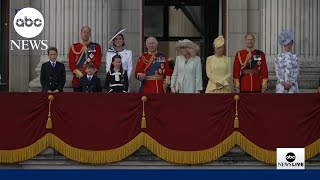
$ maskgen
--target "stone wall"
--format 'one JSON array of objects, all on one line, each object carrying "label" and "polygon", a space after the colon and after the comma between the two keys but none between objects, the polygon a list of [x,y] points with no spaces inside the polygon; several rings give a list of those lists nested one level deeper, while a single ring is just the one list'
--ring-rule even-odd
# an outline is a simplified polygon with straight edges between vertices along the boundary
[{"label": "stone wall", "polygon": [[[33,39],[39,39],[48,40],[48,46],[57,46],[59,53],[58,60],[62,62],[66,65],[67,77],[67,82],[65,88],[66,91],[71,91],[71,84],[72,74],[70,71],[68,63],[68,55],[70,45],[80,40],[80,30],[82,26],[87,25],[91,27],[92,31],[92,36],[91,40],[102,45],[103,54],[102,63],[99,75],[104,83],[106,70],[105,69],[105,55],[107,51],[109,39],[114,35],[117,30],[124,28],[128,29],[125,39],[126,43],[126,48],[133,50],[133,64],[136,64],[138,56],[141,52],[141,14],[142,0],[89,0],[85,1],[73,0],[63,1],[65,0],[28,0],[26,1],[10,0],[10,22],[12,22],[15,15],[15,9],[21,9],[25,7],[32,7],[37,9],[43,14],[45,21],[45,26],[43,31],[39,36]],[[10,85],[9,90],[13,92],[41,91],[40,76],[40,71],[42,63],[49,61],[45,51],[24,51],[14,50],[10,52],[10,73],[9,77]],[[12,24],[10,24],[10,39],[15,40],[24,39],[15,32]],[[137,89],[140,84],[131,78],[131,87]]]},{"label": "stone wall", "polygon": [[256,48],[265,52],[267,57],[267,62],[269,70],[269,81],[270,92],[274,92],[276,77],[274,69],[274,61],[276,54],[281,53],[283,48],[277,44],[277,38],[279,33],[283,30],[292,30],[295,34],[295,45],[294,52],[300,56],[300,74],[298,80],[301,92],[314,92],[318,86],[318,84],[320,73],[320,30],[319,17],[320,3],[316,0],[301,1],[297,0],[227,0],[228,10],[227,14],[228,18],[227,37],[228,37],[227,54],[233,59],[235,54],[237,51],[245,48],[245,42],[244,38],[248,31],[256,36]]}]

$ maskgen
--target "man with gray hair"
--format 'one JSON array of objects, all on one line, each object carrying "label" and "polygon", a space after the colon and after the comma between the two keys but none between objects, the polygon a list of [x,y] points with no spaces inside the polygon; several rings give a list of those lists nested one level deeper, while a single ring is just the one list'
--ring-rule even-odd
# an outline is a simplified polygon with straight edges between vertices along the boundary
[{"label": "man with gray hair", "polygon": [[136,68],[135,72],[135,76],[141,83],[140,92],[147,93],[165,93],[167,88],[170,83],[170,79],[172,72],[168,63],[167,57],[162,53],[157,51],[158,43],[155,37],[149,37],[146,41],[146,46],[148,51],[144,53],[139,57]]}]

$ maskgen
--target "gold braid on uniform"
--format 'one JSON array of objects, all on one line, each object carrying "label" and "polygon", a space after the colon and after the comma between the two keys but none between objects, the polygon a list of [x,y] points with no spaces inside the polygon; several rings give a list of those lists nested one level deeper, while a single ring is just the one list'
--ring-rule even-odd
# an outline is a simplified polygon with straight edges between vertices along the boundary
[{"label": "gold braid on uniform", "polygon": [[249,61],[250,59],[251,61],[252,56],[252,52],[249,52],[246,57],[245,62],[242,62],[241,56],[239,51],[238,53],[238,56],[241,67],[241,69],[245,68],[247,64]]}]

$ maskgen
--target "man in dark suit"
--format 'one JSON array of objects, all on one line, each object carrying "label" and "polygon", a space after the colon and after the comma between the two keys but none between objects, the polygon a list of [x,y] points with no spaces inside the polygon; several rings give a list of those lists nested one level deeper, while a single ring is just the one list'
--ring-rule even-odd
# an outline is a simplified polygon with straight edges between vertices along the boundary
[{"label": "man in dark suit", "polygon": [[47,51],[48,52],[49,62],[42,64],[41,71],[40,79],[42,87],[42,91],[45,92],[52,93],[63,92],[63,88],[65,84],[66,80],[66,75],[65,68],[64,64],[57,61],[57,57],[58,53],[57,48],[53,47],[49,47]]},{"label": "man in dark suit", "polygon": [[96,92],[100,92],[102,91],[100,78],[94,75],[96,71],[94,64],[91,62],[87,63],[86,63],[85,67],[85,71],[86,75],[80,78],[78,87],[77,92],[91,92],[89,93]]}]

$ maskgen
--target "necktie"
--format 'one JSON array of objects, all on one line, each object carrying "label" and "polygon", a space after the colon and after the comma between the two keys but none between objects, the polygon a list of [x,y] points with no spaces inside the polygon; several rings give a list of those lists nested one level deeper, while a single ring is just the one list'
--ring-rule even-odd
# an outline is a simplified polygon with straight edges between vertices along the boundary
[{"label": "necktie", "polygon": [[92,77],[91,78],[89,75],[88,80],[91,81]]},{"label": "necktie", "polygon": [[55,68],[56,63],[52,63],[52,67]]}]

